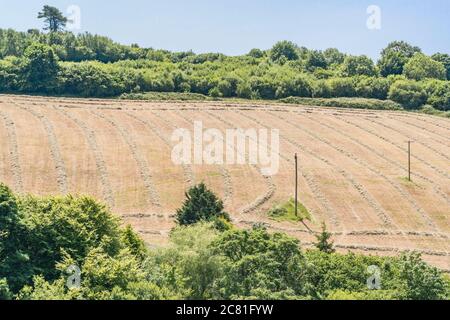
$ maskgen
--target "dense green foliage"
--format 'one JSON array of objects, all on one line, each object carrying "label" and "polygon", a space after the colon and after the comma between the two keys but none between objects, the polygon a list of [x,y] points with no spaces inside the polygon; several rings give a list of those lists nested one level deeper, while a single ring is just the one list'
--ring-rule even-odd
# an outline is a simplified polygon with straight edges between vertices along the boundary
[{"label": "dense green foliage", "polygon": [[141,100],[174,101],[195,101],[212,100],[212,98],[208,96],[200,94],[183,92],[184,93],[160,92],[148,92],[144,93],[136,93],[122,94],[119,99],[134,100]]},{"label": "dense green foliage", "polygon": [[[75,198],[71,196],[42,198],[30,196],[17,197],[12,194],[10,190],[3,185],[0,185],[1,228],[2,240],[0,272],[0,279],[5,275],[11,290],[16,291],[31,281],[34,276],[39,275],[48,280],[54,280],[62,273],[55,268],[56,264],[69,257],[71,261],[81,265],[86,258],[99,250],[112,259],[125,250],[136,253],[138,247],[131,241],[125,241],[124,236],[130,233],[129,229],[122,230],[117,219],[113,217],[105,207],[88,197]],[[133,238],[128,235],[126,239]]]},{"label": "dense green foliage", "polygon": [[404,73],[407,78],[417,80],[431,79],[435,79],[446,80],[447,76],[447,72],[443,64],[421,53],[417,53],[404,65]]},{"label": "dense green foliage", "polygon": [[450,55],[448,54],[437,53],[433,55],[432,54],[432,59],[441,63],[445,67],[446,71],[446,76],[447,80],[450,80]]},{"label": "dense green foliage", "polygon": [[55,32],[63,30],[68,20],[67,18],[63,16],[62,12],[58,9],[54,7],[46,5],[45,5],[42,10],[38,15],[39,20],[40,19],[44,19],[45,25],[44,30],[48,30],[52,32]]},{"label": "dense green foliage", "polygon": [[301,203],[297,201],[297,215],[295,209],[295,199],[291,199],[285,203],[274,205],[275,206],[268,211],[268,216],[275,220],[280,221],[299,221],[310,220],[311,216],[309,212],[305,206]]},{"label": "dense green foliage", "polygon": [[208,189],[204,183],[199,184],[190,188],[186,194],[186,199],[184,202],[182,207],[177,211],[176,220],[179,225],[191,225],[202,221],[205,222],[214,222],[220,230],[228,227],[227,225],[230,220],[228,213],[224,212],[224,207],[223,203],[213,192]]},{"label": "dense green foliage", "polygon": [[427,95],[425,90],[417,83],[413,81],[407,80],[402,80],[394,83],[391,87],[389,93],[389,97],[390,99],[403,105],[407,108],[412,109],[417,108],[422,105],[427,101]]},{"label": "dense green foliage", "polygon": [[387,47],[382,50],[380,59],[378,62],[378,66],[380,70],[380,74],[385,77],[392,75],[399,75],[403,73],[405,64],[407,63],[409,59],[413,57],[415,53],[420,53],[421,49],[417,47],[411,45],[403,41],[395,41],[390,43]]},{"label": "dense green foliage", "polygon": [[[107,38],[87,33],[77,35],[63,31],[44,33],[37,30],[22,32],[0,29],[0,92],[38,93],[87,97],[111,97],[120,96],[140,99],[156,97],[146,92],[188,93],[199,94],[198,98],[203,101],[203,95],[215,98],[280,99],[289,97],[316,98],[356,97],[386,100],[391,87],[397,82],[409,79],[424,90],[430,79],[440,80],[443,84],[433,94],[425,89],[425,101],[418,99],[421,104],[405,102],[404,106],[418,108],[426,102],[438,110],[448,110],[448,104],[440,98],[448,94],[448,79],[450,60],[448,54],[435,54],[430,58],[421,53],[420,49],[403,42],[393,42],[384,49],[377,64],[366,56],[350,56],[333,49],[322,51],[310,50],[287,41],[281,41],[268,50],[252,49],[248,54],[240,56],[227,56],[217,53],[172,52],[140,47],[136,45],[127,46],[118,44]],[[399,98],[402,104],[406,100]]]},{"label": "dense green foliage", "polygon": [[[103,300],[114,299],[147,300],[170,299],[449,299],[449,281],[435,268],[429,266],[415,253],[405,253],[397,257],[381,257],[333,253],[329,234],[324,231],[321,243],[326,250],[303,250],[299,241],[283,233],[270,233],[260,225],[248,230],[240,230],[233,227],[225,231],[218,230],[212,222],[200,222],[185,226],[177,226],[171,232],[169,245],[150,250],[130,227],[121,228],[119,221],[102,205],[87,197],[52,197],[16,196],[5,185],[0,185],[0,299],[82,299]],[[366,283],[370,275],[369,266],[377,266],[381,273],[381,290],[369,290]],[[81,271],[80,286],[69,288],[69,266],[78,266]]]},{"label": "dense green foliage", "polygon": [[361,98],[330,98],[326,99],[322,98],[308,98],[288,97],[290,98],[281,99],[280,101],[285,103],[294,104],[306,105],[313,106],[322,106],[342,108],[370,109],[385,110],[400,110],[402,109],[401,105],[397,103],[390,100],[384,100]]},{"label": "dense green foliage", "polygon": [[322,231],[318,234],[316,236],[317,242],[315,245],[318,250],[322,252],[329,253],[334,253],[335,251],[334,246],[333,248],[333,243],[331,240],[332,235],[329,231],[328,233],[325,223],[323,223],[322,226]]}]

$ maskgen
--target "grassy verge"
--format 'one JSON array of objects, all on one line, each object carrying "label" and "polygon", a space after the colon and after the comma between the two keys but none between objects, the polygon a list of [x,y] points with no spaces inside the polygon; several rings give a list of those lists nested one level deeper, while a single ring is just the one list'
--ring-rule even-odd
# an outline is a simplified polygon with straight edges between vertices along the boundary
[{"label": "grassy verge", "polygon": [[274,220],[279,221],[286,221],[299,222],[305,220],[305,219],[310,220],[311,216],[309,212],[305,206],[298,201],[298,216],[295,215],[295,199],[290,199],[289,201],[281,205],[277,205],[271,209],[268,213],[269,217]]},{"label": "grassy verge", "polygon": [[146,100],[153,101],[151,100],[160,101],[198,101],[215,100],[208,96],[200,94],[194,93],[165,92],[147,92],[145,93],[132,93],[122,94],[118,99],[137,100]]},{"label": "grassy verge", "polygon": [[[222,101],[232,103],[238,103],[247,104],[250,102],[272,105],[279,103],[304,105],[311,106],[320,106],[342,108],[367,109],[376,110],[404,110],[401,105],[390,100],[384,100],[361,98],[353,97],[355,98],[314,98],[290,97],[278,100],[252,100],[240,98],[214,98],[206,95],[195,93],[165,92],[146,92],[142,93],[127,93],[113,99],[153,101],[190,101],[194,102],[211,101]],[[450,111],[442,111],[435,109],[429,105],[425,105],[420,109],[411,111],[424,114],[448,118],[450,118]],[[50,97],[81,98],[77,96],[57,95],[50,95]],[[39,97],[44,95],[35,95]]]},{"label": "grassy verge", "polygon": [[313,106],[321,106],[343,108],[369,109],[378,110],[403,110],[403,107],[399,104],[389,100],[384,100],[361,98],[309,98],[293,97],[289,97],[280,100],[280,102],[291,104],[297,104]]},{"label": "grassy verge", "polygon": [[429,105],[425,105],[418,111],[421,113],[437,116],[448,118],[450,118],[450,111],[441,111],[436,109]]}]

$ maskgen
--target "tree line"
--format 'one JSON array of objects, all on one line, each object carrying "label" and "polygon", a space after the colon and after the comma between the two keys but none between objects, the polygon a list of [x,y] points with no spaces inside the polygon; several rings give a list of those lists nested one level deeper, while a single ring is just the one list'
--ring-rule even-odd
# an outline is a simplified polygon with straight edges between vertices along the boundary
[{"label": "tree line", "polygon": [[45,6],[37,16],[45,21],[44,33],[36,29],[20,32],[9,29],[0,29],[0,92],[79,96],[84,97],[114,97],[124,94],[150,92],[194,93],[214,97],[235,97],[249,99],[281,99],[289,97],[312,98],[326,98],[355,97],[395,101],[407,109],[418,109],[425,105],[443,111],[450,110],[450,54],[437,53],[427,57],[420,48],[401,41],[394,41],[382,50],[380,58],[376,63],[365,55],[357,56],[345,54],[333,48],[322,51],[305,48],[288,41],[280,41],[268,50],[253,49],[247,54],[239,56],[228,56],[218,53],[173,52],[140,47],[135,44],[128,46],[119,44],[106,37],[85,33],[77,35],[64,31],[67,20],[57,8]]},{"label": "tree line", "polygon": [[171,92],[200,94],[212,97],[235,97],[249,99],[281,99],[289,97],[322,98],[355,97],[394,101],[407,109],[417,109],[427,105],[442,111],[450,110],[450,54],[440,53],[427,56],[417,47],[402,41],[394,41],[382,50],[380,58],[376,63],[368,57],[349,55],[332,48],[323,51],[306,49],[288,41],[280,41],[268,50],[253,49],[247,54],[239,56],[228,56],[218,53],[196,54],[192,52],[175,52],[140,47],[136,44],[129,46],[119,44],[106,37],[85,33],[77,35],[64,31],[66,20],[58,10],[50,7],[39,13],[39,17],[45,19],[47,33],[33,29],[26,32],[0,29],[0,92],[79,96],[84,97],[114,97],[124,94],[150,92]]},{"label": "tree line", "polygon": [[[14,194],[7,186],[0,183],[0,299],[46,300],[51,299],[127,300],[198,299],[306,299],[310,300],[331,299],[448,299],[450,295],[450,279],[437,269],[426,264],[417,253],[403,253],[396,257],[367,256],[353,253],[336,253],[330,240],[331,234],[324,229],[317,237],[316,248],[305,250],[298,240],[283,233],[271,233],[263,225],[255,224],[251,229],[238,229],[232,225],[221,200],[203,184],[193,187],[187,192],[185,201],[176,214],[176,225],[170,233],[169,245],[158,248],[147,247],[139,235],[130,226],[126,226],[102,204],[86,196],[40,197]],[[371,275],[369,266],[376,266],[380,270],[381,282],[379,290],[370,290],[367,284]],[[69,272],[78,269],[78,286],[70,286],[69,278],[77,275]]]}]

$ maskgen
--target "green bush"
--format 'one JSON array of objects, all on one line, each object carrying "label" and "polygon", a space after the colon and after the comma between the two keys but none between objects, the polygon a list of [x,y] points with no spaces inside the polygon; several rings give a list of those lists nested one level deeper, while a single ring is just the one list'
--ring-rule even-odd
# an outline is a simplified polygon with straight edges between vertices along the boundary
[{"label": "green bush", "polygon": [[281,299],[287,299],[300,298],[308,293],[307,277],[308,267],[299,246],[299,241],[284,234],[278,233],[271,234],[263,228],[258,227],[251,230],[234,230],[226,232],[213,243],[213,250],[221,259],[222,273],[214,283],[214,287],[217,294],[216,299]]},{"label": "green bush", "polygon": [[379,110],[401,110],[403,109],[401,105],[395,102],[388,100],[383,100],[360,98],[329,98],[325,99],[321,98],[308,98],[289,97],[281,100],[280,102],[292,104],[306,105],[313,106],[320,106],[342,108],[368,109]]},{"label": "green bush", "polygon": [[[429,78],[445,79],[449,72],[450,58],[445,54],[435,54],[430,58],[420,53],[420,49],[401,41],[392,42],[383,51],[377,69],[371,59],[365,56],[348,56],[335,49],[328,49],[324,51],[310,50],[287,41],[278,42],[271,50],[265,51],[254,49],[248,54],[240,56],[228,56],[218,53],[173,52],[140,47],[136,45],[126,46],[114,42],[107,38],[87,33],[76,35],[69,32],[42,33],[37,30],[30,30],[26,33],[0,29],[0,92],[51,94],[87,97],[116,97],[136,99],[185,100],[199,100],[235,97],[249,99],[281,99],[289,97],[314,98],[329,98],[354,97],[384,100],[389,97],[409,108],[416,108],[426,102],[441,111],[448,110],[448,82],[429,85]],[[316,102],[323,104],[373,108],[391,108],[392,104],[371,103],[340,101]],[[391,86],[399,80],[407,80],[408,78],[422,79],[427,96],[413,83]],[[377,77],[378,69],[383,77]]]},{"label": "green bush", "polygon": [[16,91],[20,90],[20,65],[21,59],[11,56],[0,61],[0,92]]},{"label": "green bush", "polygon": [[382,50],[381,54],[381,58],[378,63],[378,66],[380,70],[380,74],[385,77],[392,75],[399,75],[403,73],[404,66],[408,61],[416,53],[420,53],[421,49],[417,47],[411,45],[403,41],[395,41],[390,43],[386,48]]},{"label": "green bush", "polygon": [[361,75],[370,76],[375,76],[377,72],[374,64],[372,60],[366,56],[362,55],[363,56],[347,56],[344,60],[342,66],[342,71],[343,75],[348,77]]},{"label": "green bush", "polygon": [[279,99],[291,96],[306,97],[311,97],[312,93],[312,83],[306,76],[300,75],[292,78],[282,79],[279,83],[275,94],[275,98]]},{"label": "green bush", "polygon": [[424,85],[426,91],[429,97],[427,103],[431,105],[438,110],[445,111],[450,110],[450,82],[444,81],[433,80],[431,81],[427,81]]},{"label": "green bush", "polygon": [[327,61],[325,56],[323,52],[315,50],[309,50],[306,55],[306,57],[304,63],[307,70],[312,71],[316,70],[318,68],[324,69],[327,68]]},{"label": "green bush", "polygon": [[330,93],[330,97],[352,97],[356,96],[356,89],[355,82],[353,78],[335,78],[327,80],[327,83],[329,87]]},{"label": "green bush", "polygon": [[80,96],[85,97],[102,97],[113,96],[121,93],[121,84],[117,82],[117,79],[114,79],[113,75],[104,68],[102,68],[101,64],[89,62],[84,62],[79,64],[71,63],[67,63],[63,64],[59,77],[59,79],[61,86],[58,91],[60,93]]},{"label": "green bush", "polygon": [[25,50],[22,62],[21,63],[19,76],[22,78],[21,83],[21,90],[27,92],[36,92],[51,93],[57,86],[57,77],[60,67],[58,63],[58,59],[53,50],[52,47],[42,44],[34,43]]},{"label": "green bush", "polygon": [[331,89],[328,81],[324,80],[319,80],[314,82],[312,90],[312,97],[315,98],[330,98],[331,96]]},{"label": "green bush", "polygon": [[15,290],[20,289],[27,280],[29,280],[30,272],[26,265],[29,262],[30,258],[26,250],[22,250],[22,238],[26,235],[24,232],[25,228],[21,222],[21,214],[19,211],[17,198],[8,187],[0,183],[0,282],[0,286],[1,294],[6,298],[9,294],[9,289]]},{"label": "green bush", "polygon": [[274,45],[270,51],[270,57],[271,61],[278,62],[280,62],[292,60],[296,60],[299,58],[297,50],[297,46],[293,43],[289,41],[280,41]]},{"label": "green bush", "polygon": [[209,97],[201,94],[191,93],[187,93],[165,92],[148,92],[144,93],[137,93],[121,94],[120,99],[136,100],[163,101],[202,101],[210,99]]},{"label": "green bush", "polygon": [[250,79],[250,86],[252,90],[259,98],[266,99],[275,99],[277,87],[274,80],[267,77],[254,77]]},{"label": "green bush", "polygon": [[439,116],[443,117],[450,118],[450,111],[441,111],[434,108],[430,105],[425,105],[419,110],[420,112],[425,114]]},{"label": "green bush", "polygon": [[[326,253],[315,250],[302,251],[298,240],[285,234],[268,232],[263,226],[255,226],[250,230],[230,229],[224,232],[217,230],[217,215],[211,213],[221,211],[220,201],[204,188],[195,188],[199,192],[186,201],[184,208],[196,212],[204,213],[206,218],[194,224],[176,227],[171,231],[168,245],[148,250],[139,235],[129,227],[122,228],[119,221],[101,204],[88,197],[50,197],[18,196],[5,186],[0,184],[0,299],[50,300],[108,300],[229,299],[400,299],[428,300],[448,299],[450,281],[437,269],[426,264],[417,253],[404,253],[397,257],[366,256],[359,254]],[[370,275],[368,266],[376,266],[380,269],[382,290],[371,291],[367,287],[367,281]],[[67,289],[68,266],[78,265],[81,271],[80,287]],[[323,243],[327,243],[326,248],[331,249],[327,238]]]},{"label": "green bush", "polygon": [[224,226],[223,222],[229,222],[230,220],[229,215],[224,210],[223,202],[211,191],[206,186],[204,183],[200,183],[200,184],[189,189],[186,195],[186,199],[181,208],[177,210],[176,220],[179,225],[191,225],[202,221],[205,222],[212,222],[217,223],[218,226]]},{"label": "green bush", "polygon": [[446,79],[449,80],[450,80],[450,56],[449,54],[437,53],[433,55],[430,57],[434,60],[443,64],[446,70]]},{"label": "green bush", "polygon": [[356,83],[356,95],[359,97],[378,99],[383,100],[387,99],[388,94],[390,86],[390,82],[387,78],[364,77],[360,77]]},{"label": "green bush", "polygon": [[426,92],[418,82],[405,80],[401,80],[393,83],[389,91],[388,98],[394,101],[399,103],[408,109],[416,109],[425,104],[428,98],[428,96]]},{"label": "green bush", "polygon": [[415,80],[421,80],[430,78],[435,79],[446,80],[446,70],[443,64],[421,53],[417,53],[405,64],[403,73],[407,78]]}]

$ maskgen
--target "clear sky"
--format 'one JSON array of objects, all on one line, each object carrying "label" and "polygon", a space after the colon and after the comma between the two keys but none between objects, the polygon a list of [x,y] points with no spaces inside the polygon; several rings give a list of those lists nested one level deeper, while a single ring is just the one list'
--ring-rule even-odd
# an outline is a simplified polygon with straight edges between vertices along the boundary
[{"label": "clear sky", "polygon": [[[36,18],[37,13],[44,4],[54,5],[65,13],[70,5],[77,5],[81,10],[81,28],[78,32],[86,31],[108,36],[116,41],[127,44],[136,43],[145,47],[161,48],[176,51],[192,50],[197,53],[204,52],[220,52],[232,55],[245,53],[255,47],[263,49],[270,48],[277,40],[289,40],[312,49],[323,49],[334,47],[351,54],[366,54],[373,58],[377,58],[381,49],[391,40],[404,40],[422,48],[425,53],[431,54],[438,51],[450,53],[450,0],[309,0],[154,0],[56,0],[0,0],[0,28],[12,28],[23,31],[32,28],[41,28],[43,23]],[[367,9],[369,5],[377,5],[381,10],[381,30],[369,30],[366,23],[369,16]]]}]

